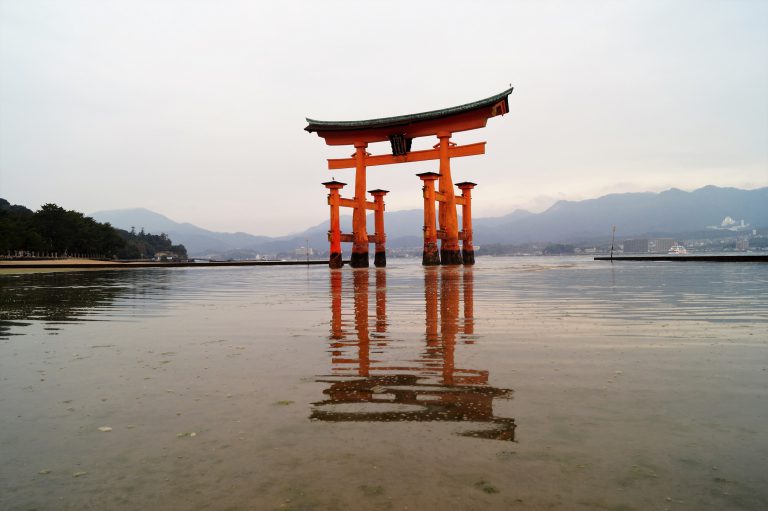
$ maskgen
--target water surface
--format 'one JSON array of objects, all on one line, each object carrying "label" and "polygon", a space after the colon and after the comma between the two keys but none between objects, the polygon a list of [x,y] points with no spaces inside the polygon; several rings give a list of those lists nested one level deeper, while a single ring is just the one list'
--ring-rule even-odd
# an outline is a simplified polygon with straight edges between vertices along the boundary
[{"label": "water surface", "polygon": [[0,273],[0,509],[586,509],[756,509],[768,508],[768,349],[768,264],[597,262],[582,258],[533,258],[479,258],[475,268],[423,268],[414,262],[393,260],[387,270],[339,270],[316,267],[185,268],[96,271]]}]

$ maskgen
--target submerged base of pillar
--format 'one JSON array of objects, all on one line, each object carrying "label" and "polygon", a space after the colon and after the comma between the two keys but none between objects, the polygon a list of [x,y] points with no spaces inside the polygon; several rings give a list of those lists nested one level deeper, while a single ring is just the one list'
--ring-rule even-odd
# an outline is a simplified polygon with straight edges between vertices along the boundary
[{"label": "submerged base of pillar", "polygon": [[329,267],[332,268],[340,268],[343,266],[342,255],[340,252],[330,253],[329,263]]},{"label": "submerged base of pillar", "polygon": [[440,252],[441,265],[459,265],[463,264],[463,262],[460,250],[448,249],[442,249]]},{"label": "submerged base of pillar", "polygon": [[352,252],[350,259],[350,266],[354,268],[365,268],[369,267],[369,263],[368,252]]},{"label": "submerged base of pillar", "polygon": [[462,253],[463,264],[466,265],[474,265],[475,261],[474,250],[463,250]]},{"label": "submerged base of pillar", "polygon": [[382,251],[377,251],[376,253],[375,251],[374,262],[374,266],[377,267],[386,267],[386,252]]},{"label": "submerged base of pillar", "polygon": [[423,251],[422,265],[426,266],[441,265],[439,252],[436,243],[425,243]]}]

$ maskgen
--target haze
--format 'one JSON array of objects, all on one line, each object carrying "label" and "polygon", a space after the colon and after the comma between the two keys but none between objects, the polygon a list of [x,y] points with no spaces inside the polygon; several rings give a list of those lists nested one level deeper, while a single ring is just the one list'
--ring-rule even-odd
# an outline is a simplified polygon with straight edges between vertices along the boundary
[{"label": "haze", "polygon": [[[481,2],[195,2],[191,1],[55,2],[0,1],[0,197],[35,209],[47,201],[81,211],[144,207],[209,229],[275,235],[299,230],[327,219],[326,190],[319,184],[331,177],[324,159],[349,155],[349,148],[335,148],[303,130],[306,117],[325,120],[352,120],[411,113],[462,104],[489,96],[513,85],[509,115],[491,119],[484,130],[456,134],[458,143],[488,140],[487,155],[454,160],[453,179],[477,181],[473,206],[476,216],[502,215],[519,207],[539,211],[559,199],[582,199],[613,192],[656,191],[672,187],[690,190],[709,184],[753,189],[768,183],[768,1]],[[389,188],[388,210],[421,208],[420,181],[413,174],[434,169],[436,162],[369,169],[368,188]],[[336,171],[332,177],[353,184],[353,170]],[[387,146],[370,147],[372,153],[387,152]],[[417,149],[434,143],[421,139]]]}]

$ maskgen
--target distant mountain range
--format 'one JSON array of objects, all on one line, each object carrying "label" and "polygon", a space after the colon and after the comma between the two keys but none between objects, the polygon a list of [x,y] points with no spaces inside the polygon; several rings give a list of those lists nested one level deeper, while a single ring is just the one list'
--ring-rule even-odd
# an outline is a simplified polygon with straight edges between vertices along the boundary
[{"label": "distant mountain range", "polygon": [[[754,228],[768,227],[768,187],[752,190],[707,186],[691,192],[673,189],[658,193],[649,192],[612,194],[584,201],[559,201],[544,212],[536,214],[520,209],[501,217],[474,218],[475,242],[479,245],[492,243],[517,244],[532,242],[572,242],[609,236],[612,224],[617,226],[617,236],[626,237],[651,233],[658,235],[703,231],[708,226],[720,224],[726,216],[739,221],[743,219]],[[316,249],[327,249],[327,220],[302,232],[282,237],[259,236],[241,232],[233,233],[213,232],[188,223],[178,223],[158,213],[142,208],[94,212],[90,215],[95,219],[123,229],[142,228],[151,233],[165,232],[175,243],[184,243],[190,255],[220,254],[240,250],[271,254],[290,251],[307,244]],[[421,246],[423,215],[421,210],[387,211],[385,219],[389,247],[396,248]],[[341,216],[342,231],[351,232],[351,216]],[[369,214],[369,225],[374,224]]]},{"label": "distant mountain range", "polygon": [[649,233],[662,234],[703,231],[708,226],[719,225],[727,215],[738,220],[743,219],[754,227],[768,227],[768,187],[752,190],[707,186],[691,192],[673,189],[657,193],[652,192],[612,194],[593,199],[578,201],[559,201],[544,212],[497,226],[493,232],[478,233],[477,238],[486,242],[515,243],[534,241],[575,241],[606,236],[614,224],[617,228],[617,234],[623,237],[640,235]]},{"label": "distant mountain range", "polygon": [[142,228],[146,231],[153,234],[166,233],[173,242],[183,244],[190,255],[202,255],[212,253],[219,253],[235,249],[251,249],[273,241],[272,237],[253,235],[241,232],[231,233],[210,231],[192,224],[176,222],[163,215],[144,208],[99,211],[89,215],[99,222],[108,222],[115,227],[127,230],[134,228],[138,231]]}]

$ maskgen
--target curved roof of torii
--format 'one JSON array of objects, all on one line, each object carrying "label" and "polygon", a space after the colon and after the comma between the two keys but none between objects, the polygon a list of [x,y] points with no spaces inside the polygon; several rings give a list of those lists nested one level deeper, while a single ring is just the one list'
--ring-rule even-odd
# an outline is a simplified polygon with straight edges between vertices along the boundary
[{"label": "curved roof of torii", "polygon": [[477,101],[453,107],[425,112],[398,116],[374,119],[351,121],[324,121],[306,118],[308,124],[304,129],[309,132],[350,131],[390,128],[446,118],[493,106],[500,101],[505,101],[505,111],[508,111],[508,96],[513,90],[512,86],[510,88],[496,95]]}]

